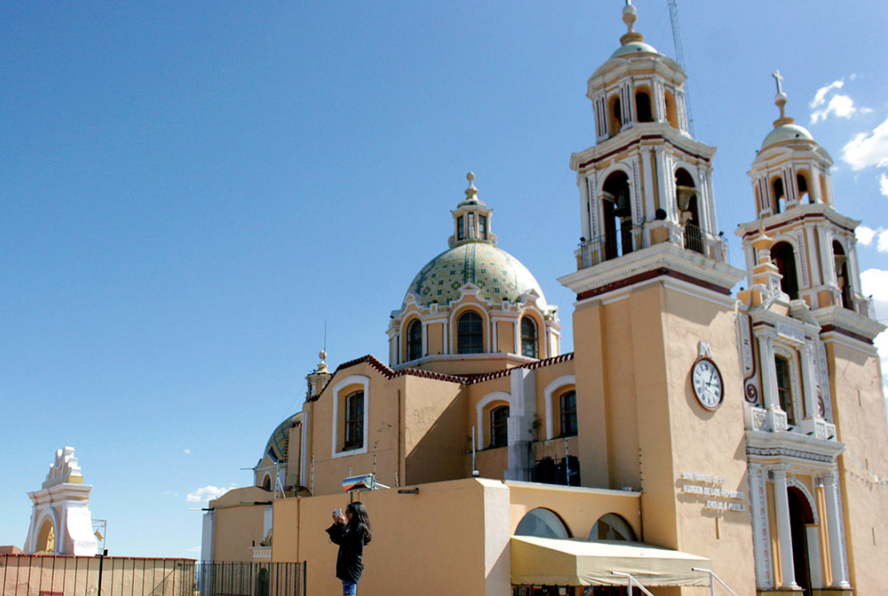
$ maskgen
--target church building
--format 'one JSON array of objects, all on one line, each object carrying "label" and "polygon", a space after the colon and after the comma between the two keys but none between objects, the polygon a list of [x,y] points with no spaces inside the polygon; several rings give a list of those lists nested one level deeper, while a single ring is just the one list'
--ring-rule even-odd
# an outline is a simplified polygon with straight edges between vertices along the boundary
[{"label": "church building", "polygon": [[[831,158],[806,129],[787,116],[781,77],[776,72],[778,116],[750,165],[749,222],[738,227],[746,262],[742,270],[727,264],[727,242],[718,229],[712,177],[715,148],[695,139],[688,128],[684,70],[635,32],[636,8],[627,2],[620,45],[588,80],[596,144],[570,156],[579,191],[577,223],[565,222],[565,235],[581,231],[575,269],[558,280],[573,292],[573,353],[562,353],[559,309],[548,302],[533,273],[499,246],[492,212],[498,198],[483,196],[470,172],[465,196],[454,201],[446,247],[410,280],[402,304],[389,315],[387,363],[369,354],[343,363],[330,372],[325,355],[307,378],[306,403],[274,430],[254,470],[254,486],[232,490],[210,503],[204,519],[203,561],[307,561],[308,594],[336,593],[335,548],[324,533],[332,512],[354,498],[368,505],[375,539],[367,548],[360,594],[407,594],[424,585],[443,595],[624,594],[629,581],[657,595],[699,594],[714,582],[717,593],[756,594],[881,594],[880,568],[888,557],[888,430],[875,336],[885,329],[861,289],[854,234],[860,222],[844,215],[830,184]],[[344,492],[344,483],[369,489],[359,494]]]}]

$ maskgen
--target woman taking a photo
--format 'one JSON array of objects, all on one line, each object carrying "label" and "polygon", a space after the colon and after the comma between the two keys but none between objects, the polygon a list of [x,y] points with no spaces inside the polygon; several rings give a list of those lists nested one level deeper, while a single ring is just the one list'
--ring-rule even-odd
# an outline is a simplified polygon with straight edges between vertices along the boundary
[{"label": "woman taking a photo", "polygon": [[333,512],[333,525],[325,531],[330,535],[331,541],[339,546],[336,568],[336,577],[342,581],[343,587],[343,596],[356,596],[356,588],[363,570],[362,558],[364,546],[371,541],[371,528],[366,508],[361,502],[355,502],[348,505],[344,517],[339,509]]}]

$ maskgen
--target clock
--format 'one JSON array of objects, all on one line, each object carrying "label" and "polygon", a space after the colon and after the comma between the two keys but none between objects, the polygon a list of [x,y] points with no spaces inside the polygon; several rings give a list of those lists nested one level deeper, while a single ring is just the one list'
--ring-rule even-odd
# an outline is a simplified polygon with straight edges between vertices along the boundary
[{"label": "clock", "polygon": [[715,362],[710,357],[699,357],[691,368],[691,378],[694,395],[702,407],[713,412],[721,405],[724,394],[724,387],[721,374]]}]

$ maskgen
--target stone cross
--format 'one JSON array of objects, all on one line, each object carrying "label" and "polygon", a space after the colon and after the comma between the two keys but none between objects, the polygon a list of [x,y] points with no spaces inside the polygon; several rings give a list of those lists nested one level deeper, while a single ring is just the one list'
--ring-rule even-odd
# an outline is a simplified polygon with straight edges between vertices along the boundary
[{"label": "stone cross", "polygon": [[782,94],[782,82],[784,78],[780,73],[779,70],[775,70],[772,74],[776,81],[778,94]]}]

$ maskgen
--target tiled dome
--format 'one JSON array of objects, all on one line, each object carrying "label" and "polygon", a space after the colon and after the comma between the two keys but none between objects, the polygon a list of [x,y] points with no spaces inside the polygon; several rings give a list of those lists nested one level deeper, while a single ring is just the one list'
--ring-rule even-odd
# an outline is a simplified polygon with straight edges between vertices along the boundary
[{"label": "tiled dome", "polygon": [[274,462],[286,463],[288,459],[288,430],[297,422],[301,420],[301,412],[287,418],[279,425],[275,429],[269,439],[266,446],[265,451]]},{"label": "tiled dome", "polygon": [[459,289],[469,282],[480,288],[480,297],[496,304],[504,299],[514,302],[524,293],[533,290],[543,299],[543,293],[537,281],[527,268],[510,254],[486,242],[468,242],[456,246],[438,255],[422,268],[408,288],[407,296],[414,294],[421,305],[426,306],[436,301],[443,306],[460,297]]}]

